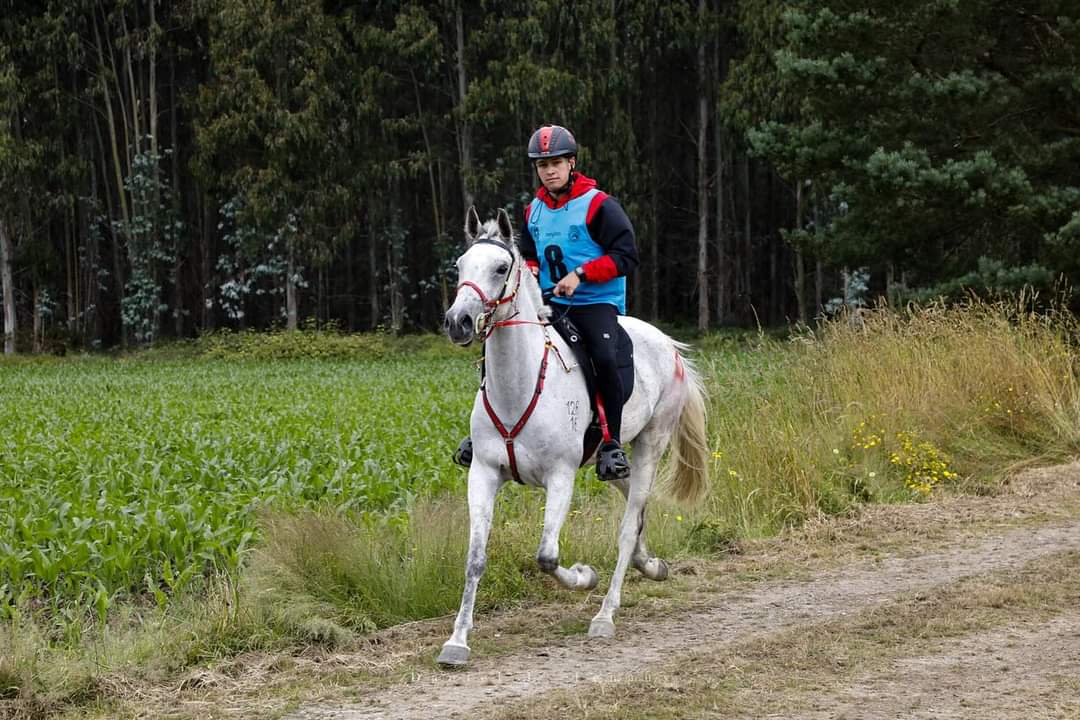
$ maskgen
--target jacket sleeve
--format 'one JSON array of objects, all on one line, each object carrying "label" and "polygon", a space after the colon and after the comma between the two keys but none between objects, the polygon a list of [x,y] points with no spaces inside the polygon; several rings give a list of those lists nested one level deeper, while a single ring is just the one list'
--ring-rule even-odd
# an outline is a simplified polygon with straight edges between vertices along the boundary
[{"label": "jacket sleeve", "polygon": [[614,278],[630,274],[637,268],[639,261],[634,230],[630,220],[621,206],[615,199],[609,196],[602,201],[587,222],[589,232],[595,242],[604,249],[605,255],[586,264],[583,268],[587,280],[591,282],[605,282]]}]

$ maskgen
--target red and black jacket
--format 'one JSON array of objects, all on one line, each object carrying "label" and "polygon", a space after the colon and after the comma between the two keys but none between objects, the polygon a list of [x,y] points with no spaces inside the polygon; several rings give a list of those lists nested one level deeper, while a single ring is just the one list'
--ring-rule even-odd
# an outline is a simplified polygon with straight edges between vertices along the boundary
[{"label": "red and black jacket", "polygon": [[[639,263],[634,230],[630,220],[621,206],[614,198],[601,191],[594,197],[588,209],[586,222],[590,236],[604,250],[605,254],[582,265],[587,282],[601,283],[633,272]],[[595,187],[597,181],[575,172],[573,183],[569,192],[556,199],[542,185],[535,195],[550,208],[557,209]],[[522,255],[530,268],[539,269],[539,261],[534,239],[528,229],[529,209],[527,205],[518,245]]]}]

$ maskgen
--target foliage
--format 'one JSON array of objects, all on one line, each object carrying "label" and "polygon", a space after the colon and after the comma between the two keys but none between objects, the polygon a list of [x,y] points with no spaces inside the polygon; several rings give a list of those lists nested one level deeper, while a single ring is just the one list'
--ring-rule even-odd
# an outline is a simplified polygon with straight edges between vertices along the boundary
[{"label": "foliage", "polygon": [[[218,270],[222,279],[217,289],[217,300],[207,299],[208,305],[219,304],[227,319],[243,324],[247,314],[246,303],[248,296],[281,296],[284,288],[284,277],[288,270],[284,238],[296,234],[296,219],[292,214],[286,220],[286,226],[272,233],[262,233],[256,225],[246,220],[243,211],[243,197],[233,198],[222,206],[219,227],[223,232],[222,240],[229,249],[218,257]],[[300,279],[301,286],[307,285]]]},{"label": "foliage", "polygon": [[334,359],[382,359],[389,360],[402,355],[418,356],[432,359],[443,358],[461,361],[462,357],[472,357],[473,353],[449,346],[444,337],[428,335],[396,336],[384,331],[370,334],[340,334],[332,326],[317,330],[309,325],[303,331],[243,332],[237,333],[223,331],[203,336],[189,346],[191,353],[199,357],[235,360]]},{"label": "foliage", "polygon": [[175,255],[184,226],[171,210],[174,206],[169,184],[161,177],[160,166],[164,156],[147,149],[134,155],[131,173],[123,185],[132,198],[132,213],[129,219],[114,221],[114,230],[126,243],[131,268],[122,305],[122,317],[124,325],[131,330],[138,343],[152,343],[159,334],[161,314],[169,309],[162,301],[161,275],[175,260]]},{"label": "foliage", "polygon": [[769,75],[787,95],[799,98],[797,115],[765,112],[749,135],[755,149],[792,178],[813,177],[829,187],[829,203],[847,208],[833,217],[827,229],[828,256],[850,264],[890,261],[909,271],[917,285],[933,284],[971,271],[975,258],[987,256],[1013,266],[1049,261],[1070,271],[1075,261],[1047,248],[1048,241],[1069,247],[1067,228],[1079,198],[1073,167],[1080,158],[1075,102],[1080,20],[1075,3],[1041,0],[1013,10],[991,0],[962,0],[913,6],[881,2],[856,5],[843,0],[784,4],[782,38],[773,40],[775,68]]},{"label": "foliage", "polygon": [[1013,297],[1022,297],[1026,294],[1041,293],[1047,297],[1047,302],[1062,301],[1068,304],[1070,291],[1059,292],[1059,276],[1038,264],[1021,267],[1007,267],[1001,262],[984,257],[979,258],[976,269],[969,273],[934,286],[913,290],[897,288],[896,297],[899,304],[911,301],[924,303],[939,300],[954,302],[964,300],[972,294],[988,300],[1003,300]]},{"label": "foliage", "polygon": [[[41,290],[58,302],[51,320],[90,347],[195,335],[218,327],[265,328],[307,316],[336,320],[349,330],[437,328],[449,298],[466,204],[521,214],[537,183],[522,146],[537,124],[559,121],[576,131],[581,169],[621,202],[635,224],[643,262],[630,287],[632,313],[683,322],[698,308],[694,286],[679,280],[697,260],[698,213],[687,207],[689,180],[698,164],[697,134],[685,130],[705,93],[709,225],[706,259],[718,312],[725,322],[780,324],[811,291],[790,270],[814,262],[815,298],[838,296],[842,267],[868,267],[870,291],[884,294],[887,277],[915,289],[937,287],[973,272],[979,256],[1013,267],[1041,266],[1074,282],[1079,275],[1080,189],[1075,182],[1078,18],[1074,2],[1038,0],[1007,8],[996,0],[955,0],[918,6],[828,0],[703,3],[638,0],[572,3],[512,0],[352,3],[281,0],[161,2],[10,1],[0,25],[0,212],[14,244],[15,300],[20,316],[33,316]],[[696,73],[698,48],[705,52],[705,77]]]}]

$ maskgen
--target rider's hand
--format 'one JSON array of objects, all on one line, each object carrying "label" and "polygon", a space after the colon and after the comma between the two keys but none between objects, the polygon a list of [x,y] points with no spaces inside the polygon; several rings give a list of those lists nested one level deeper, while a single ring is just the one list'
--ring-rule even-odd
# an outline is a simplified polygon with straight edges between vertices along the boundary
[{"label": "rider's hand", "polygon": [[555,296],[561,296],[572,297],[575,291],[580,284],[580,280],[575,272],[570,272],[558,282],[553,291]]}]

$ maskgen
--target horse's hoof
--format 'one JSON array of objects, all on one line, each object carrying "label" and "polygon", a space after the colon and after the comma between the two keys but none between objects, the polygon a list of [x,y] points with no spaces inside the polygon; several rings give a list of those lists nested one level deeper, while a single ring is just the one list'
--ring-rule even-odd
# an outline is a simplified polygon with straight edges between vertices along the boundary
[{"label": "horse's hoof", "polygon": [[614,637],[615,631],[614,623],[608,620],[594,619],[591,623],[588,634],[589,638],[610,638]]},{"label": "horse's hoof", "polygon": [[466,665],[470,654],[470,649],[466,646],[447,643],[443,647],[441,652],[437,659],[437,663],[441,666],[448,668],[459,668]]},{"label": "horse's hoof", "polygon": [[588,591],[592,590],[597,586],[599,579],[597,572],[590,565],[576,564],[571,567],[571,571],[576,571],[578,578],[576,585],[577,589]]},{"label": "horse's hoof", "polygon": [[669,571],[667,563],[662,558],[653,557],[637,568],[641,573],[648,578],[655,581],[662,581],[667,579]]}]

